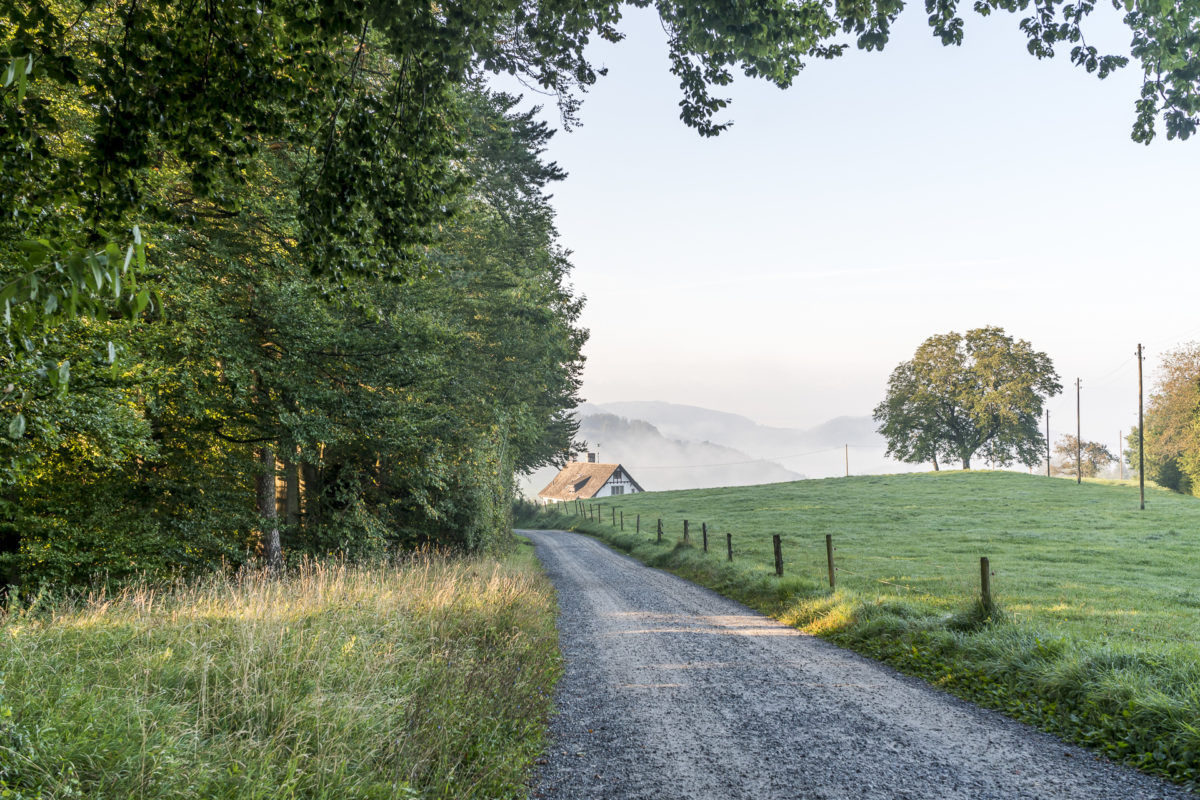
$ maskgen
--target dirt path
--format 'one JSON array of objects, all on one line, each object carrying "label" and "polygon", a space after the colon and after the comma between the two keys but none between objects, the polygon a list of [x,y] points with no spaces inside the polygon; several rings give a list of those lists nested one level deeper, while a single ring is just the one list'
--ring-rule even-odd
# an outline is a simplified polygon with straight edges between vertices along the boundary
[{"label": "dirt path", "polygon": [[535,782],[534,797],[618,800],[626,798],[755,798],[873,798],[1087,798],[1196,798],[1194,794],[1115,765],[1016,722],[935,691],[923,683],[783,625],[709,591],[618,554],[586,536],[562,532],[521,531],[532,540],[559,594],[561,642],[567,671],[556,693],[560,712],[552,724],[552,743]]}]

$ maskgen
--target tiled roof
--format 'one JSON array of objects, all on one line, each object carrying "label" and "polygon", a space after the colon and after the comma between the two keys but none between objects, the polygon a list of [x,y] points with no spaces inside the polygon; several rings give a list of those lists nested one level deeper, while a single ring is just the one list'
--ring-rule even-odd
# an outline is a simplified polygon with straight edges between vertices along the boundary
[{"label": "tiled roof", "polygon": [[562,469],[558,475],[537,495],[541,498],[558,501],[568,501],[578,499],[590,499],[605,484],[620,465],[583,462],[572,462]]}]

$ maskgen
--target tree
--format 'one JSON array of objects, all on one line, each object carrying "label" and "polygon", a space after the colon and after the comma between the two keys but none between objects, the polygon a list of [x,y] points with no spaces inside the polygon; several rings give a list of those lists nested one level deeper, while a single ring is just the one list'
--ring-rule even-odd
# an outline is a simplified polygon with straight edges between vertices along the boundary
[{"label": "tree", "polygon": [[[1145,435],[1145,469],[1147,478],[1162,486],[1182,493],[1194,493],[1200,489],[1200,427],[1196,424],[1200,413],[1200,343],[1189,343],[1163,354],[1157,379],[1148,399],[1144,415]],[[1138,463],[1138,432],[1135,427],[1128,437],[1130,463],[1135,469]]]},{"label": "tree", "polygon": [[[347,276],[340,287],[314,278],[305,253],[298,250],[301,160],[288,147],[264,148],[246,168],[246,182],[214,184],[237,203],[236,213],[195,194],[180,165],[166,160],[148,194],[159,218],[148,274],[167,299],[157,319],[138,327],[80,318],[66,324],[46,356],[73,363],[73,391],[31,400],[29,432],[19,440],[0,439],[0,459],[20,462],[17,484],[0,488],[0,581],[21,585],[85,583],[99,573],[115,580],[136,572],[199,571],[219,562],[240,564],[250,552],[269,560],[308,553],[341,552],[349,557],[426,543],[470,551],[506,542],[515,473],[553,462],[571,446],[585,332],[576,327],[583,302],[569,291],[569,261],[559,246],[546,187],[564,173],[543,159],[550,132],[531,111],[515,113],[515,98],[466,88],[455,102],[455,134],[470,181],[425,256],[431,268],[417,279],[393,280],[366,272]],[[125,353],[114,371],[95,348],[110,339]],[[284,474],[288,503],[275,508],[277,473]],[[0,395],[0,413],[20,400]]]},{"label": "tree", "polygon": [[[1105,468],[1118,460],[1105,446],[1097,442],[1083,440],[1082,444],[1073,434],[1065,434],[1059,438],[1054,447],[1054,453],[1058,458],[1058,464],[1052,464],[1052,468],[1057,474],[1075,476],[1079,471],[1077,464],[1082,464],[1082,477],[1095,477]],[[1079,461],[1075,460],[1078,453]]]},{"label": "tree", "polygon": [[969,330],[964,336],[954,332],[932,336],[919,346],[912,360],[897,365],[890,378],[886,398],[874,409],[874,419],[881,424],[878,430],[888,441],[888,455],[908,462],[959,459],[964,469],[970,469],[972,456],[982,448],[995,463],[1005,467],[1015,460],[1030,466],[1037,464],[1043,451],[1039,427],[1044,401],[1062,390],[1048,355],[1035,351],[1027,341],[1010,338],[999,326]]}]

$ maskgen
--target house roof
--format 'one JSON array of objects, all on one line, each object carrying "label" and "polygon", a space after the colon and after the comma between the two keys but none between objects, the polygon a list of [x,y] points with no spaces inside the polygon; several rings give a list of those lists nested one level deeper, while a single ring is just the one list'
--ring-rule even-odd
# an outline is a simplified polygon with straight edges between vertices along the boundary
[{"label": "house roof", "polygon": [[566,465],[552,481],[543,490],[538,493],[539,497],[552,500],[564,501],[592,498],[621,465],[584,462],[573,462]]}]

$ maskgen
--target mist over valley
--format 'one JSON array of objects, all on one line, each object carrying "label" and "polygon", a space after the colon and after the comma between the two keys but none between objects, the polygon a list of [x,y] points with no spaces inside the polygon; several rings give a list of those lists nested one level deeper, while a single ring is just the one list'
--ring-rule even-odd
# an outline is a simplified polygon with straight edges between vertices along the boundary
[{"label": "mist over valley", "polygon": [[[625,401],[601,404],[583,403],[575,410],[581,425],[576,441],[587,445],[585,452],[596,452],[601,463],[621,463],[646,491],[752,485],[845,475],[848,445],[851,475],[921,471],[931,466],[906,464],[884,457],[885,444],[869,416],[840,416],[807,429],[764,426],[745,416],[702,407],[656,401]],[[543,468],[522,479],[521,486],[527,496],[534,497],[558,473],[556,468]]]}]

